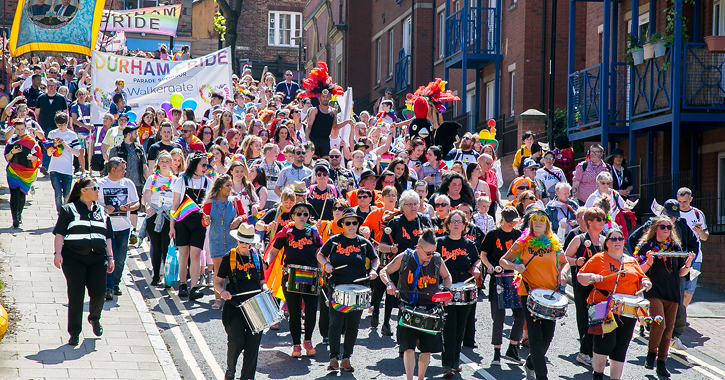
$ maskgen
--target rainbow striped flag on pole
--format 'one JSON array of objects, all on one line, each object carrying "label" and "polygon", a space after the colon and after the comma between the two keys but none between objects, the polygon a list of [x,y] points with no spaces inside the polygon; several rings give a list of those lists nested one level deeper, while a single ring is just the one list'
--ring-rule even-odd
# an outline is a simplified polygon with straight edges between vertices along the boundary
[{"label": "rainbow striped flag on pole", "polygon": [[171,215],[176,221],[180,221],[190,214],[199,210],[200,210],[199,206],[186,195],[184,200],[175,211],[172,212]]}]

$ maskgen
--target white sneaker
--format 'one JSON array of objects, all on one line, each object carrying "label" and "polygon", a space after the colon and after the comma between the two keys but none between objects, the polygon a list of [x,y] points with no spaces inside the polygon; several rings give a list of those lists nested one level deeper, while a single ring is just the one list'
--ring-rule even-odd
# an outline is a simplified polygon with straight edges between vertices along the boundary
[{"label": "white sneaker", "polygon": [[675,337],[673,337],[672,339],[671,337],[670,347],[674,348],[678,350],[687,350],[687,347],[683,344],[679,338]]},{"label": "white sneaker", "polygon": [[581,353],[579,353],[576,358],[576,361],[582,364],[587,366],[591,366],[592,365],[592,361],[591,357],[585,354]]},{"label": "white sneaker", "polygon": [[35,195],[35,189],[33,185],[31,185],[29,192],[31,195]]}]

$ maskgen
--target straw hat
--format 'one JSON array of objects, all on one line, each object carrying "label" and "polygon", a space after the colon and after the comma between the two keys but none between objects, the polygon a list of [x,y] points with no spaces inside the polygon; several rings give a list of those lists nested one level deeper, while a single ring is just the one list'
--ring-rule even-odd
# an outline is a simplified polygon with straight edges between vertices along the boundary
[{"label": "straw hat", "polygon": [[241,223],[236,231],[230,231],[229,234],[233,237],[239,242],[251,244],[255,244],[260,242],[260,236],[255,234],[255,228],[251,224],[245,223]]}]

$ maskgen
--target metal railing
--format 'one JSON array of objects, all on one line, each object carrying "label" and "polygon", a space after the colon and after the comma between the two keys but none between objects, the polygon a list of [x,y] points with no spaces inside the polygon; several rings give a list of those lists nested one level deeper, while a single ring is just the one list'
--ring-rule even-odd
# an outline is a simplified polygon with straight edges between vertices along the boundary
[{"label": "metal railing", "polygon": [[590,126],[600,122],[600,110],[601,82],[601,64],[596,65],[569,75],[568,84],[570,96],[568,106],[573,110],[572,115],[572,120],[568,120],[568,130],[578,130],[582,127]]},{"label": "metal railing", "polygon": [[629,72],[630,66],[624,63],[618,62],[614,62],[612,66],[612,71],[615,75],[616,81],[615,87],[611,90],[614,92],[613,97],[613,102],[610,102],[610,122],[616,124],[627,124],[629,121],[630,93]]},{"label": "metal railing", "polygon": [[685,43],[684,48],[684,59],[683,64],[684,82],[682,88],[682,109],[710,109],[725,110],[725,53],[715,53],[708,51],[706,43]]},{"label": "metal railing", "polygon": [[653,216],[649,208],[655,198],[661,206],[668,199],[676,198],[677,189],[684,187],[692,188],[693,180],[691,171],[684,171],[677,173],[673,173],[657,176],[643,178],[638,190],[636,184],[634,189],[639,191],[639,201],[637,208],[643,216]]},{"label": "metal railing", "polygon": [[721,234],[725,233],[725,192],[715,191],[696,191],[693,195],[694,199],[693,200],[692,205],[700,210],[704,213],[707,226],[710,234]]},{"label": "metal railing", "polygon": [[400,92],[411,88],[411,82],[410,78],[411,74],[410,71],[411,55],[405,53],[405,49],[400,49],[398,56],[398,60],[395,64],[395,88],[396,92]]},{"label": "metal railing", "polygon": [[469,7],[458,10],[449,15],[446,19],[446,33],[445,56],[448,58],[465,51],[470,54],[494,54],[498,52],[497,35],[496,30],[498,23],[498,13],[496,8],[480,7]]},{"label": "metal railing", "polygon": [[632,118],[647,116],[671,109],[672,99],[671,95],[672,89],[672,71],[670,67],[672,63],[672,49],[668,49],[666,54],[662,57],[649,59],[643,64],[634,67],[631,83],[633,87],[633,94],[631,106],[631,111]]}]

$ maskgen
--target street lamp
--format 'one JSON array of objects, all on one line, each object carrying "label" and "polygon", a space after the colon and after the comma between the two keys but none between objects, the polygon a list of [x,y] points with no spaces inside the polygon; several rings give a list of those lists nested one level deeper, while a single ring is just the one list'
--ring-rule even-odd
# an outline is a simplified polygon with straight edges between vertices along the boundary
[{"label": "street lamp", "polygon": [[297,37],[292,37],[291,40],[296,41],[298,41],[298,60],[297,65],[298,81],[300,80],[302,75],[301,76],[302,50],[303,36],[301,35]]}]

